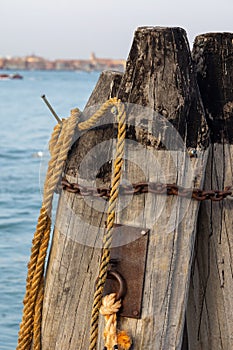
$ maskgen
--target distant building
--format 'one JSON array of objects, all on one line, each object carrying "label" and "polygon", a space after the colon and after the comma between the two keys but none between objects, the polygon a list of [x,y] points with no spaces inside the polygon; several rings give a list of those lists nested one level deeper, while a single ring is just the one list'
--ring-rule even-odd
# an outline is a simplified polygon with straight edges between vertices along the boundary
[{"label": "distant building", "polygon": [[89,60],[78,60],[59,59],[52,61],[46,59],[35,55],[25,56],[27,57],[0,58],[0,69],[19,70],[69,70],[98,71],[107,70],[111,69],[116,70],[123,71],[125,67],[125,61],[121,60],[97,58],[95,53],[91,53]]}]

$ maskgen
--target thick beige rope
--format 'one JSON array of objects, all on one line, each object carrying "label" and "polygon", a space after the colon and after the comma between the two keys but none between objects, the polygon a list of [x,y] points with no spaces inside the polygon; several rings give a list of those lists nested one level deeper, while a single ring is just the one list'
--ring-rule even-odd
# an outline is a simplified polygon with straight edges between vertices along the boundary
[{"label": "thick beige rope", "polygon": [[77,124],[77,119],[79,115],[79,110],[73,110],[70,117],[55,127],[49,145],[51,154],[51,158],[49,162],[44,188],[43,202],[38,222],[32,243],[31,255],[28,267],[28,272],[26,284],[26,292],[24,300],[24,307],[22,321],[20,326],[17,350],[31,350],[32,342],[33,340],[33,348],[37,350],[41,349],[40,341],[41,313],[43,298],[43,285],[44,265],[50,236],[51,224],[51,216],[53,195],[62,174],[68,152],[71,146],[75,128]]},{"label": "thick beige rope", "polygon": [[100,313],[105,317],[105,326],[103,334],[104,340],[104,350],[129,350],[131,346],[131,340],[129,336],[123,331],[117,331],[117,314],[121,306],[121,300],[116,300],[116,293],[112,293],[102,298],[102,304],[100,309]]},{"label": "thick beige rope", "polygon": [[116,348],[117,342],[117,314],[121,306],[121,302],[120,300],[116,301],[116,295],[117,294],[114,293],[107,295],[102,299],[102,304],[100,310],[100,312],[105,318],[104,339],[104,343],[106,350],[113,350],[115,346]]},{"label": "thick beige rope", "polygon": [[42,312],[44,293],[44,280],[42,277],[41,282],[39,288],[38,295],[36,301],[35,308],[35,312],[33,328],[33,350],[40,350],[41,348],[41,328]]}]

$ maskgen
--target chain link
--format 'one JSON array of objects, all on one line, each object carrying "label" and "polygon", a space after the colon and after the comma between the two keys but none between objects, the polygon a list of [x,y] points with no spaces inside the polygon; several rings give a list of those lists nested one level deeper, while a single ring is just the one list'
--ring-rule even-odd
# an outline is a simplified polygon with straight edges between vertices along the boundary
[{"label": "chain link", "polygon": [[[233,196],[232,186],[228,186],[223,189],[225,190],[210,190],[208,191],[195,188],[194,189],[181,187],[175,184],[166,184],[151,182],[152,183],[144,182],[140,182],[129,185],[121,185],[119,189],[119,195],[138,195],[144,193],[162,194],[169,195],[174,195],[182,197],[191,198],[200,201],[208,200],[215,201],[220,201],[224,199],[229,196]],[[101,197],[109,200],[111,188],[103,188],[105,187],[96,188],[85,186],[75,183],[70,182],[66,179],[62,179],[61,183],[62,189],[72,193],[75,193],[84,196]]]}]

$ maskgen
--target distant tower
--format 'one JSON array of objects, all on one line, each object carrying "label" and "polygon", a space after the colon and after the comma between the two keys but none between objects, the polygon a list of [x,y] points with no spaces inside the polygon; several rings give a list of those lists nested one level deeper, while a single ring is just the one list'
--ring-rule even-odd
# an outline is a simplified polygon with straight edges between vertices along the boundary
[{"label": "distant tower", "polygon": [[96,57],[94,52],[91,52],[90,57],[90,61],[93,63],[97,62],[96,61]]}]

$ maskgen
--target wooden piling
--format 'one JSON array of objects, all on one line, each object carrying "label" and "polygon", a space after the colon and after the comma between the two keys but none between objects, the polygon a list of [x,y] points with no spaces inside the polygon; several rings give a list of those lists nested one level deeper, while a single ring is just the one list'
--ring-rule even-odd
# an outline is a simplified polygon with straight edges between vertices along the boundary
[{"label": "wooden piling", "polygon": [[[189,350],[233,349],[233,303],[232,299],[233,281],[232,267],[233,243],[233,220],[232,216],[233,202],[231,198],[223,201],[215,202],[206,201],[201,204],[198,222],[198,231],[193,265],[192,269],[189,298],[187,313],[187,320],[189,344]],[[227,186],[232,186],[233,180],[233,71],[233,33],[211,33],[198,36],[194,42],[193,56],[197,69],[197,78],[210,130],[211,146],[204,185],[205,189],[222,189]]]},{"label": "wooden piling", "polygon": [[[128,119],[125,168],[124,175],[128,182],[156,182],[173,183],[186,187],[202,187],[208,151],[208,130],[194,72],[189,48],[185,31],[180,28],[143,27],[136,31],[123,78],[117,78],[119,86],[117,94],[127,105]],[[126,330],[132,338],[134,350],[162,350],[182,349],[183,330],[195,236],[195,229],[199,203],[189,198],[149,194],[134,195],[124,208],[125,198],[119,197],[119,206],[124,207],[117,215],[116,223],[129,227],[150,229],[142,301],[142,313],[140,318],[119,317],[119,327]],[[95,282],[97,277],[101,251],[100,239],[105,223],[107,202],[101,201],[102,208],[100,212],[96,208],[96,200],[87,200],[81,196],[63,191],[60,197],[55,229],[46,278],[45,299],[43,309],[43,321],[42,344],[43,350],[79,350],[88,349],[91,312]],[[79,182],[85,181],[81,166],[85,157],[95,148],[108,163],[102,165],[97,177],[97,184],[108,187],[111,179],[111,162],[108,161],[114,151],[114,143],[116,126],[110,122],[81,135],[73,146],[66,166],[66,176],[70,181]],[[106,92],[99,97],[99,87],[92,96],[94,103],[101,103],[112,94],[108,89],[116,85],[108,82]],[[91,161],[87,162],[89,173],[94,169],[93,164],[98,157],[93,156]],[[101,339],[102,323],[100,321],[100,335],[97,349],[104,347]],[[194,151],[196,156],[190,158],[188,151]],[[137,280],[137,270],[131,272]],[[153,110],[160,114],[157,120]]]},{"label": "wooden piling", "polygon": [[[100,247],[94,248],[90,241],[86,245],[82,243],[82,239],[77,239],[76,236],[84,233],[88,238],[88,233],[82,227],[75,213],[76,210],[86,218],[93,216],[93,222],[99,220],[98,224],[104,226],[104,218],[97,214],[87,205],[85,201],[79,198],[75,211],[67,203],[74,200],[74,196],[67,193],[63,193],[60,198],[53,237],[52,247],[50,253],[49,262],[46,274],[46,285],[43,309],[42,332],[42,350],[63,349],[81,349],[88,348],[89,335],[90,315],[94,290],[94,282],[95,276],[99,262],[101,251]],[[104,137],[112,137],[112,128],[106,129],[95,136],[95,131],[91,131],[83,137],[80,137],[74,145],[67,166],[67,174],[71,176],[70,178],[77,176],[80,162],[88,150],[93,148],[97,143],[103,141]],[[94,105],[103,103],[118,91],[122,73],[106,71],[101,74],[96,86],[89,99],[85,108],[87,109]],[[73,227],[68,235],[63,229],[63,225],[71,225],[71,216],[75,219],[73,222]],[[81,298],[79,295],[84,286],[85,292]]]}]

